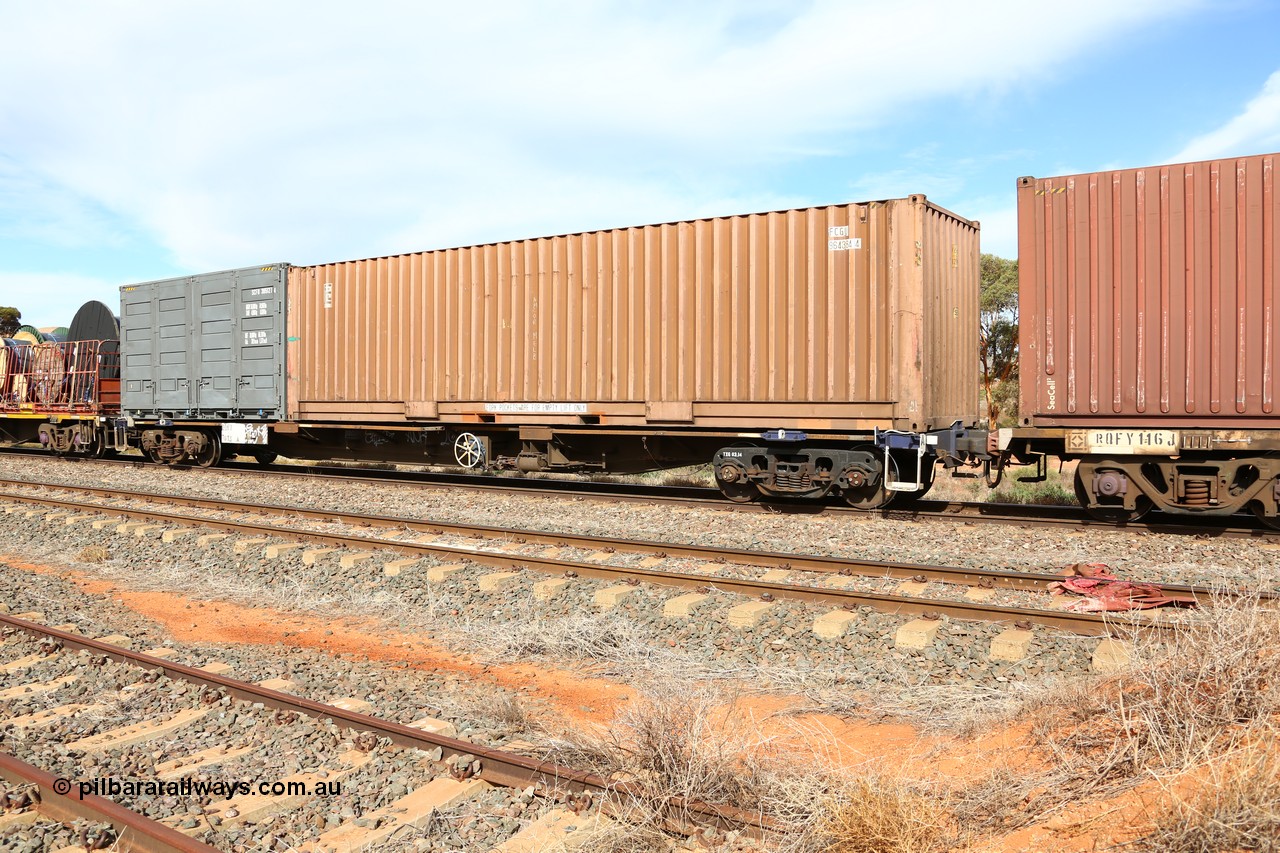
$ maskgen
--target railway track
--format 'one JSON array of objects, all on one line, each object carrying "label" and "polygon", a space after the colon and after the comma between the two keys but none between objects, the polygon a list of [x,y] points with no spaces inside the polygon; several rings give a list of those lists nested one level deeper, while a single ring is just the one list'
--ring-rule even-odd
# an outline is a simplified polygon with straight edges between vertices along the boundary
[{"label": "railway track", "polygon": [[[270,465],[232,461],[215,468],[180,466],[174,469],[197,476],[249,475],[307,480],[360,482],[375,485],[420,485],[492,493],[543,496],[564,496],[608,502],[635,502],[709,508],[730,512],[759,512],[777,514],[826,514],[856,518],[877,517],[899,520],[1003,524],[1041,527],[1118,529],[1176,535],[1269,539],[1280,538],[1280,531],[1261,525],[1252,516],[1208,517],[1193,520],[1155,513],[1141,520],[1118,525],[1092,518],[1079,506],[994,503],[985,501],[917,500],[870,512],[855,509],[839,501],[765,501],[742,504],[726,500],[716,488],[632,484],[564,479],[514,477],[450,472],[386,470],[334,465]],[[47,452],[0,447],[0,454],[45,462],[64,461],[76,465],[137,467],[154,464],[133,456],[102,460],[71,456],[53,458]]]},{"label": "railway track", "polygon": [[[155,535],[197,528],[236,534],[248,554],[270,542],[301,542],[353,551],[379,551],[482,565],[509,571],[538,570],[556,584],[568,577],[592,578],[618,585],[649,583],[703,590],[711,588],[750,596],[752,604],[787,599],[828,604],[846,611],[867,608],[930,620],[938,616],[1012,623],[1016,632],[1035,624],[1090,637],[1175,628],[1177,624],[1149,614],[1119,621],[1095,615],[841,588],[859,578],[919,588],[930,585],[953,587],[977,598],[998,591],[1043,595],[1055,575],[742,551],[475,526],[256,503],[240,503],[148,493],[122,495],[111,489],[0,479],[0,500],[6,513],[25,512],[47,523],[93,519],[106,530],[128,526],[133,535]],[[471,756],[481,770],[478,779],[488,784],[535,787],[548,813],[573,814],[565,805],[581,807],[587,794],[592,805],[584,814],[610,814],[609,797],[628,794],[625,787],[582,771],[543,765],[531,783],[529,758],[515,754],[514,769],[507,768],[507,753],[456,740],[451,747],[408,726],[380,721],[366,712],[291,696],[278,689],[239,682],[157,657],[133,652],[11,616],[0,616],[0,626],[37,636],[58,647],[44,658],[74,650],[160,672],[165,678],[186,680],[240,703],[331,720],[343,728],[366,732],[404,749],[440,750],[440,788],[468,782],[449,775],[448,759]],[[110,825],[121,849],[166,850],[210,849],[171,822],[162,825],[88,798],[69,804],[44,794],[51,820],[82,819]],[[694,806],[698,822],[721,828],[746,826],[761,834],[769,828],[731,810],[679,803],[678,812]],[[44,792],[51,783],[49,773],[9,760],[0,762],[0,776]],[[1210,591],[1188,586],[1166,586],[1168,591],[1204,599]],[[162,828],[181,837],[154,838]],[[504,853],[539,849],[519,846],[502,849]],[[694,831],[693,825],[672,828]]]},{"label": "railway track", "polygon": [[[0,498],[64,513],[100,513],[158,525],[196,526],[240,536],[260,546],[274,540],[312,543],[332,548],[384,551],[463,564],[475,563],[511,572],[533,570],[555,578],[590,578],[622,585],[647,583],[706,592],[713,588],[766,602],[788,600],[827,605],[848,611],[863,608],[925,619],[948,618],[1037,625],[1086,636],[1106,636],[1133,629],[1165,629],[1170,624],[1158,614],[1132,615],[1124,620],[1051,608],[990,603],[982,600],[1003,589],[1044,598],[1059,575],[750,551],[510,529],[265,504],[232,502],[152,493],[120,495],[113,489],[0,480]],[[1185,585],[1164,585],[1167,592],[1206,603],[1217,591]],[[853,587],[859,578],[893,585],[893,591]],[[81,493],[67,498],[33,494],[35,487]],[[315,522],[310,528],[272,523],[281,517]],[[929,585],[937,585],[933,597],[923,595]],[[390,531],[392,536],[373,535],[373,531]]]},{"label": "railway track", "polygon": [[[29,733],[82,718],[102,722],[102,729],[59,747],[63,753],[104,756],[88,765],[98,775],[112,768],[108,753],[122,760],[131,749],[156,741],[181,744],[183,731],[219,714],[242,715],[258,728],[252,737],[260,742],[278,736],[270,727],[288,728],[301,718],[331,722],[350,743],[350,748],[311,758],[325,769],[309,769],[270,783],[266,793],[248,784],[233,796],[213,800],[200,809],[151,818],[85,790],[88,785],[0,751],[0,776],[10,784],[37,789],[35,812],[54,821],[86,820],[111,826],[112,849],[155,851],[209,851],[206,841],[224,835],[229,828],[306,805],[307,795],[318,796],[369,763],[375,753],[390,749],[413,750],[421,785],[362,819],[350,819],[296,845],[298,850],[372,850],[406,828],[420,825],[436,811],[476,799],[492,786],[521,790],[536,804],[537,820],[491,849],[496,853],[528,853],[556,840],[577,841],[625,818],[629,804],[646,798],[640,786],[505,750],[492,749],[440,733],[449,724],[427,718],[406,726],[377,717],[364,701],[345,697],[322,703],[290,692],[292,684],[282,679],[253,683],[232,678],[218,663],[197,667],[176,662],[171,648],[134,652],[121,637],[94,639],[33,620],[42,614],[0,615],[0,670],[18,682],[0,692],[0,708],[17,697],[56,693],[74,682],[94,682],[93,704],[50,702],[38,712],[0,722],[12,740],[9,751],[40,752],[40,739],[27,743]],[[713,805],[676,798],[663,810],[665,829],[686,835],[730,828],[760,838],[773,828],[767,819],[728,805]],[[153,780],[170,781],[219,768],[254,750],[228,738],[244,726],[238,726],[223,740],[196,739],[203,748],[145,769]],[[147,693],[184,697],[163,707],[165,712],[142,722],[122,720],[110,707],[114,694]],[[122,664],[128,672],[101,673],[107,660]],[[19,631],[32,639],[26,643],[12,642]],[[196,690],[178,691],[172,687],[180,681]],[[117,692],[108,686],[121,680],[129,683]]]},{"label": "railway track", "polygon": [[81,795],[64,790],[65,779],[0,751],[0,779],[16,789],[6,793],[6,807],[0,807],[0,828],[19,825],[19,821],[33,823],[38,819],[67,826],[77,834],[81,849],[114,849],[144,853],[214,853],[217,848],[191,838],[159,822],[132,811],[107,798],[91,794]]}]

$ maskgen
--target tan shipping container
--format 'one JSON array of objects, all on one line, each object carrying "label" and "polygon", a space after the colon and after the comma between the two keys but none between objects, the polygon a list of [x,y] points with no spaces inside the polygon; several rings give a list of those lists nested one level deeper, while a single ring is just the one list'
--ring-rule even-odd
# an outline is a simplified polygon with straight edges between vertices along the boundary
[{"label": "tan shipping container", "polygon": [[1275,154],[1048,178],[1021,178],[1018,184],[1020,303],[1021,413],[1024,422],[1040,426],[1141,425],[1237,428],[1277,426],[1275,387],[1280,361],[1275,339],[1275,312],[1280,265],[1276,252],[1280,230],[1280,201],[1274,187]]},{"label": "tan shipping container", "polygon": [[913,195],[909,198],[650,225],[293,268],[288,283],[287,399],[290,416],[303,422],[660,425],[723,428],[869,429],[874,426],[924,429],[977,418],[978,226]]}]

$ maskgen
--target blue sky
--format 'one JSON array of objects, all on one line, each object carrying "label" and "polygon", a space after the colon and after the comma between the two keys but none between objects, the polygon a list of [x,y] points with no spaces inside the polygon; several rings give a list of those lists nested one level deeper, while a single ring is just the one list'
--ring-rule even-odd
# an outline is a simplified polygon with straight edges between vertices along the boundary
[{"label": "blue sky", "polygon": [[768,0],[487,3],[385,2],[168,2],[0,0],[0,299],[37,326],[65,324],[85,299],[115,302],[119,284],[282,260],[303,264],[617,226],[921,193],[961,215],[982,221],[984,250],[1014,257],[1014,179],[1280,150],[1280,3],[1273,0],[1082,0],[1069,4],[1025,2],[772,2]]}]

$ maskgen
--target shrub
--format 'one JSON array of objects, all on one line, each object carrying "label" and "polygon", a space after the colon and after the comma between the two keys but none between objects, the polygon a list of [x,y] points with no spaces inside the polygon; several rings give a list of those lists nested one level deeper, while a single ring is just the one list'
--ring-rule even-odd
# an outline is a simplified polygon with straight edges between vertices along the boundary
[{"label": "shrub", "polygon": [[939,797],[929,795],[905,783],[876,777],[867,777],[856,781],[827,804],[818,834],[823,841],[819,849],[824,853],[926,853],[949,848],[950,834],[946,829],[947,816]]}]

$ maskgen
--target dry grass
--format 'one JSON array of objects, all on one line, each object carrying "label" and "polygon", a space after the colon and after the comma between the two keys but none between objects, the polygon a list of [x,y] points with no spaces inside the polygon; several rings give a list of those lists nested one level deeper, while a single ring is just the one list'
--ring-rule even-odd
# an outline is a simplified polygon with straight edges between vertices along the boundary
[{"label": "dry grass", "polygon": [[955,836],[942,799],[930,793],[928,785],[847,769],[842,770],[795,744],[821,741],[816,732],[786,730],[776,718],[771,736],[741,707],[735,694],[685,682],[667,682],[645,687],[638,698],[605,729],[574,731],[546,742],[546,757],[574,766],[591,768],[602,775],[634,785],[617,795],[627,832],[604,834],[591,848],[624,853],[668,849],[665,829],[690,817],[689,804],[700,803],[734,807],[778,829],[768,841],[765,849],[795,853],[928,853],[945,850]]},{"label": "dry grass", "polygon": [[110,553],[108,549],[102,546],[95,545],[83,548],[76,557],[78,561],[83,563],[98,564],[110,559]]},{"label": "dry grass", "polygon": [[516,732],[523,732],[529,730],[532,724],[529,710],[516,695],[500,690],[472,689],[464,695],[456,696],[453,704],[459,715],[467,719],[484,721],[492,726]]},{"label": "dry grass", "polygon": [[1152,816],[1153,830],[1130,845],[1143,853],[1213,853],[1219,851],[1280,851],[1280,759],[1269,742],[1261,745],[1251,745],[1207,767],[1191,795],[1184,797],[1171,790],[1166,791],[1167,806]]},{"label": "dry grass", "polygon": [[776,740],[762,734],[758,725],[738,707],[736,695],[676,681],[646,686],[629,706],[618,714],[607,729],[578,729],[544,741],[546,757],[572,766],[587,767],[629,786],[615,798],[628,827],[626,841],[601,839],[601,848],[616,851],[662,849],[665,828],[690,818],[690,804],[701,803],[735,807],[751,814],[782,822],[788,831],[787,849],[802,849],[794,846],[818,813],[812,788],[813,768],[807,766],[790,773],[775,751]]},{"label": "dry grass", "polygon": [[1066,715],[1044,721],[1039,728],[1042,742],[1065,764],[1087,757],[1099,781],[1134,778],[1149,772],[1159,773],[1192,769],[1254,738],[1260,730],[1276,731],[1280,709],[1280,620],[1276,612],[1262,607],[1256,599],[1223,599],[1193,615],[1173,637],[1138,642],[1132,664],[1094,689],[1078,687],[1063,697]]},{"label": "dry grass", "polygon": [[855,717],[855,708],[860,707],[862,716],[907,721],[923,734],[945,734],[960,738],[976,737],[1009,724],[1034,698],[1036,691],[1025,684],[1015,683],[999,689],[976,685],[927,685],[901,684],[882,692],[868,695],[859,700],[834,698],[827,706]]},{"label": "dry grass", "polygon": [[640,627],[632,620],[610,614],[583,613],[564,617],[523,619],[497,623],[486,620],[459,626],[486,655],[496,661],[543,659],[633,666],[653,655],[653,650]]},{"label": "dry grass", "polygon": [[981,778],[952,792],[948,799],[955,821],[966,835],[997,834],[1031,823],[1040,812],[1039,808],[1028,808],[1049,788],[1043,773],[1032,772],[1022,766],[1011,766],[1007,760],[996,764]]},{"label": "dry grass", "polygon": [[995,767],[987,777],[951,795],[950,802],[958,823],[969,833],[997,833],[1035,823],[1068,806],[1113,797],[1153,777],[1167,781],[1169,788],[1206,773],[1217,781],[1193,800],[1176,800],[1153,822],[1160,828],[1142,850],[1280,850],[1236,843],[1255,827],[1273,827],[1280,784],[1267,782],[1280,768],[1274,756],[1222,764],[1222,756],[1244,754],[1256,743],[1272,743],[1280,732],[1280,615],[1252,600],[1223,600],[1190,616],[1184,629],[1172,637],[1138,640],[1132,663],[1121,672],[1058,683],[1049,690],[1024,697],[1020,717],[1030,720],[1038,767]]},{"label": "dry grass", "polygon": [[815,848],[825,853],[928,853],[947,849],[953,839],[948,827],[950,819],[942,804],[942,799],[900,780],[870,777],[858,780],[826,803],[823,816],[815,833]]},{"label": "dry grass", "polygon": [[601,774],[636,782],[645,791],[644,800],[630,804],[656,819],[665,816],[682,816],[680,802],[731,803],[751,809],[759,797],[752,784],[752,763],[769,745],[754,726],[747,726],[742,716],[735,712],[735,699],[708,688],[674,683],[646,688],[604,731],[580,730],[550,743],[547,752],[559,760],[590,763]]}]

